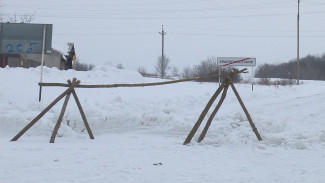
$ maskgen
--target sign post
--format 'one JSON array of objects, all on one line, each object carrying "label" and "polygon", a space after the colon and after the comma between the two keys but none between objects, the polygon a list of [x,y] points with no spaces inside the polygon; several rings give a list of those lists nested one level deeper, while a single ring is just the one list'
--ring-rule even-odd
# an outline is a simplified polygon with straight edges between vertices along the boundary
[{"label": "sign post", "polygon": [[[42,49],[41,64],[41,70],[40,83],[42,83],[43,69],[44,61],[44,57],[45,41],[46,29],[46,25],[44,25],[43,28],[43,40]],[[39,97],[39,103],[41,100],[42,86],[40,86]]]},{"label": "sign post", "polygon": [[[218,57],[217,60],[217,64],[220,68],[219,69],[219,75],[220,73],[221,67],[228,66],[251,66],[252,68],[252,79],[251,77],[252,90],[253,92],[254,76],[253,67],[256,66],[256,58],[252,57]],[[219,86],[220,84],[220,76],[219,78]]]}]

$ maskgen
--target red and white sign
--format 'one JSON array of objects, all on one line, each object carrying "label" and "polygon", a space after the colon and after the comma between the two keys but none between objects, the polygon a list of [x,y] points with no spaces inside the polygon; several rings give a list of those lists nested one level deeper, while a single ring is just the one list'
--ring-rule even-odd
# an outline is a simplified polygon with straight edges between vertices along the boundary
[{"label": "red and white sign", "polygon": [[218,57],[217,60],[218,65],[221,66],[256,66],[256,58],[250,57]]}]

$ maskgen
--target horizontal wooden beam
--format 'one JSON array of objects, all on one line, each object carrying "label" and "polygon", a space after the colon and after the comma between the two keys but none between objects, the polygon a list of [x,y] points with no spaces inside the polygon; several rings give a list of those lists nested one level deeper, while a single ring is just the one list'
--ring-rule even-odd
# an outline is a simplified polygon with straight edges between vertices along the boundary
[{"label": "horizontal wooden beam", "polygon": [[[145,83],[127,84],[116,84],[90,85],[82,85],[80,84],[75,87],[76,88],[108,88],[127,87],[138,87],[153,86],[171,84],[183,82],[193,81],[197,81],[206,79],[211,78],[222,76],[226,76],[227,74],[226,72],[225,74],[217,75],[205,76],[192,78],[176,80],[161,82],[149,83]],[[70,87],[70,85],[65,83],[39,83],[39,86],[53,86],[66,87]],[[245,69],[239,70],[234,71],[230,74],[235,75],[241,73],[245,73],[247,69],[248,68],[243,68]]]}]

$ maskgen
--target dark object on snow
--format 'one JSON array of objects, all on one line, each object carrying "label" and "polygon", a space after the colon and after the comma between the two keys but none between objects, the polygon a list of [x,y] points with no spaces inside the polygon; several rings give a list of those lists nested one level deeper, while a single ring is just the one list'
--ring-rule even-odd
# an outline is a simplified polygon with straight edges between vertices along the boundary
[{"label": "dark object on snow", "polygon": [[160,162],[159,163],[155,163],[152,165],[164,165]]}]

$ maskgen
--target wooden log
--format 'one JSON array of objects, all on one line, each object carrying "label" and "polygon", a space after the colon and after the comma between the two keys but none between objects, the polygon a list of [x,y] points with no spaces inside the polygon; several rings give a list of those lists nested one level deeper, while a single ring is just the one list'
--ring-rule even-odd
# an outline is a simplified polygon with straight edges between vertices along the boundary
[{"label": "wooden log", "polygon": [[225,86],[226,82],[226,78],[211,98],[202,112],[199,118],[188,135],[183,144],[184,145],[185,145],[191,142],[192,139],[202,122],[204,118],[209,110],[213,103],[216,99]]},{"label": "wooden log", "polygon": [[210,125],[211,125],[213,119],[220,108],[226,97],[227,91],[229,87],[229,83],[227,83],[227,84],[224,88],[222,95],[216,107],[210,116],[198,140],[198,142],[201,142],[204,138],[208,130]]},{"label": "wooden log", "polygon": [[59,101],[68,93],[72,91],[74,87],[80,83],[80,81],[77,81],[77,82],[73,84],[65,91],[59,96],[48,106],[37,116],[28,124],[10,141],[16,141],[30,128],[45,114]]},{"label": "wooden log", "polygon": [[[66,96],[64,103],[62,107],[60,115],[54,129],[52,133],[52,135],[50,139],[50,143],[54,143],[57,133],[63,119],[64,114],[66,110],[67,105],[71,94],[71,92],[69,92]],[[70,83],[72,82],[69,79]]]},{"label": "wooden log", "polygon": [[[194,78],[184,79],[169,81],[162,82],[148,83],[127,84],[116,84],[98,85],[77,85],[76,88],[108,88],[127,87],[137,87],[156,86],[161,85],[172,84],[182,82],[195,81],[195,80],[199,81],[200,80],[205,79],[222,76],[224,76],[227,74],[220,74],[222,75],[217,75],[198,77]],[[39,86],[52,86],[67,87],[71,86],[69,84],[61,83],[39,83]],[[233,74],[237,74],[245,72],[247,70],[246,68],[238,71],[234,71]]]},{"label": "wooden log", "polygon": [[[74,89],[73,88],[72,93],[73,95],[79,110],[83,120],[85,126],[89,135],[90,139],[94,139],[94,137],[88,122],[86,118],[85,114],[83,110],[77,95]],[[70,81],[69,85],[71,83]]]},{"label": "wooden log", "polygon": [[251,117],[242,100],[239,95],[239,94],[234,85],[230,77],[231,76],[225,76],[229,79],[231,87],[235,94],[240,104],[246,115],[253,130],[253,131],[255,134],[258,140],[261,141],[262,139],[258,131],[253,122]]}]

